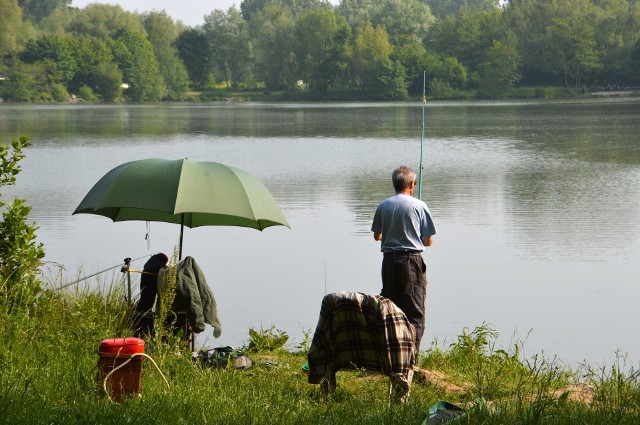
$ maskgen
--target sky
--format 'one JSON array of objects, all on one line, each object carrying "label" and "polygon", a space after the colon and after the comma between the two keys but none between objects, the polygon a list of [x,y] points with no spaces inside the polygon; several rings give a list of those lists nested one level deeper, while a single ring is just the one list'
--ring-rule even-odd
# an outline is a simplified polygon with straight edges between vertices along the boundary
[{"label": "sky", "polygon": [[[201,25],[204,21],[204,16],[217,9],[227,11],[232,5],[239,9],[241,0],[134,0],[73,0],[71,5],[79,8],[83,8],[89,4],[95,3],[120,5],[124,10],[141,13],[154,10],[159,11],[164,10],[167,14],[175,20],[181,20],[185,25],[192,26]],[[331,0],[331,3],[338,4],[339,0]]]}]

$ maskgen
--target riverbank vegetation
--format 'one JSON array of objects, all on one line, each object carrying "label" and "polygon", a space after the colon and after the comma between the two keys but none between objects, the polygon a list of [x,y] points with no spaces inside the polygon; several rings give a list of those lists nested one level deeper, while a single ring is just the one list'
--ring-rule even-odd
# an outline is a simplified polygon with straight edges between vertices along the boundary
[{"label": "riverbank vegetation", "polygon": [[341,0],[337,6],[325,0],[244,0],[227,10],[212,10],[198,26],[188,27],[160,11],[133,13],[114,5],[93,3],[81,9],[73,7],[72,0],[0,0],[0,98],[9,101],[62,101],[255,100],[397,100],[426,97],[439,99],[580,96],[597,91],[632,93],[640,83],[640,3],[634,0],[526,0],[474,0]]},{"label": "riverbank vegetation", "polygon": [[[120,281],[106,282],[99,276],[82,288],[48,281],[39,273],[39,261],[43,258],[44,247],[35,240],[37,228],[28,222],[29,209],[20,199],[2,206],[0,265],[0,424],[33,424],[139,423],[162,424],[222,423],[245,424],[422,424],[434,402],[444,400],[468,410],[462,424],[636,424],[640,419],[640,373],[621,353],[613,365],[580,365],[576,369],[566,365],[559,359],[536,355],[527,359],[523,355],[523,343],[515,340],[507,347],[497,347],[497,332],[488,324],[466,329],[447,346],[435,344],[421,354],[408,404],[388,403],[388,379],[362,370],[338,372],[338,392],[325,397],[317,386],[308,384],[303,368],[309,347],[310,329],[303,341],[290,343],[286,332],[276,328],[250,329],[246,343],[240,349],[253,359],[253,366],[247,369],[205,367],[192,359],[192,352],[178,340],[171,338],[152,338],[146,341],[146,353],[158,364],[159,372],[145,359],[141,396],[115,403],[101,393],[98,377],[98,346],[103,339],[132,336],[132,312]],[[7,146],[0,140],[0,189],[15,182],[28,140],[24,138]],[[165,385],[160,373],[168,379],[169,387]]]},{"label": "riverbank vegetation", "polygon": [[640,418],[640,393],[637,373],[630,372],[622,356],[615,365],[592,368],[586,365],[572,371],[560,361],[539,356],[526,360],[521,358],[518,343],[506,350],[495,347],[495,332],[487,325],[463,331],[449,347],[433,347],[423,353],[407,404],[388,404],[388,379],[365,371],[338,372],[338,389],[332,396],[323,396],[318,386],[308,384],[303,368],[307,346],[286,344],[286,333],[274,328],[252,330],[243,349],[253,361],[253,366],[247,369],[205,367],[192,360],[191,351],[176,342],[146,341],[145,352],[154,360],[170,384],[167,388],[159,373],[148,360],[144,361],[141,397],[133,397],[120,403],[112,402],[100,392],[97,368],[99,343],[104,339],[131,336],[130,310],[120,286],[95,280],[93,290],[75,290],[68,292],[44,290],[17,304],[9,301],[3,284],[0,308],[0,423],[26,424],[147,423],[152,424],[207,423],[260,424],[421,424],[428,417],[429,407],[441,399],[468,410],[467,417],[460,423],[481,424],[636,424]]}]

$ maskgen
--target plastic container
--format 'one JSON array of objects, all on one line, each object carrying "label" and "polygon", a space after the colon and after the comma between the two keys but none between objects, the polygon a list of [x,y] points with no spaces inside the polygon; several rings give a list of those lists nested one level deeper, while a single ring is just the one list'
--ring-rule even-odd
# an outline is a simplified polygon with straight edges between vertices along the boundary
[{"label": "plastic container", "polygon": [[144,340],[132,337],[128,338],[105,339],[100,343],[99,352],[99,387],[101,390],[105,388],[104,381],[109,374],[106,384],[106,389],[111,399],[117,402],[121,401],[124,397],[134,395],[140,395],[143,356],[135,354],[144,353]]}]

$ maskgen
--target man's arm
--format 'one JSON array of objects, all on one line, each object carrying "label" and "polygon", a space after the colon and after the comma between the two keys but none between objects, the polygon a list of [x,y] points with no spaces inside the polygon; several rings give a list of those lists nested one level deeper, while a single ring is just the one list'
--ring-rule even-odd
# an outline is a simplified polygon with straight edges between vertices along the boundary
[{"label": "man's arm", "polygon": [[422,243],[423,241],[423,245],[428,247],[432,246],[433,242],[433,235],[430,235],[430,236],[423,238]]}]

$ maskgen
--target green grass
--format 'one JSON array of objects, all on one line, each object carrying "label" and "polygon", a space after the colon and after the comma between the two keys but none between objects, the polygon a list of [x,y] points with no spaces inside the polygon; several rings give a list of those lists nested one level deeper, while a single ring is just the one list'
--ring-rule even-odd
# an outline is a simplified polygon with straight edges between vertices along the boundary
[{"label": "green grass", "polygon": [[[429,407],[438,400],[445,400],[474,410],[461,423],[480,424],[634,424],[640,422],[640,395],[638,377],[621,356],[616,364],[605,367],[584,366],[575,371],[565,368],[560,360],[537,357],[527,360],[521,359],[519,343],[508,350],[495,347],[496,333],[488,324],[464,332],[448,347],[432,347],[421,355],[421,366],[438,377],[416,374],[409,403],[388,405],[387,380],[382,376],[361,371],[338,372],[338,388],[335,394],[325,398],[317,385],[309,385],[301,368],[306,361],[308,342],[293,349],[288,347],[284,333],[275,329],[252,330],[245,347],[255,364],[247,370],[205,368],[191,360],[191,353],[177,344],[147,343],[146,353],[154,359],[171,385],[167,388],[157,370],[145,359],[141,395],[115,404],[98,391],[97,367],[99,342],[103,339],[130,336],[128,307],[120,290],[108,290],[98,281],[96,290],[69,293],[43,292],[21,305],[12,304],[5,295],[0,295],[0,424],[118,424],[129,423],[164,424],[421,424],[427,416]],[[576,401],[567,389],[572,384],[588,385],[590,400]]]}]

